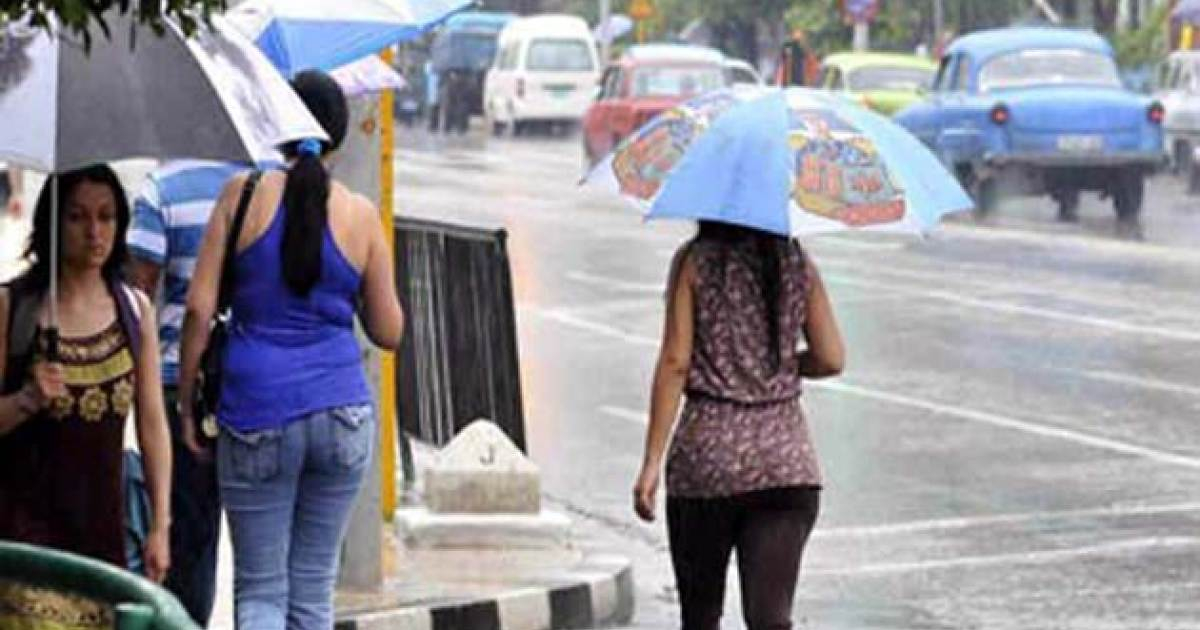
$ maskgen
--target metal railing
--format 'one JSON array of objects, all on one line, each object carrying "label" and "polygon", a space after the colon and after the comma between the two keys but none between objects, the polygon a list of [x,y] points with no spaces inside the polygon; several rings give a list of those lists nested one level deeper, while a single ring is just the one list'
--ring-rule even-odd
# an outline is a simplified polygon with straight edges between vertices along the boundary
[{"label": "metal railing", "polygon": [[497,423],[522,451],[526,451],[514,307],[505,231],[479,229],[397,216],[395,224],[397,287],[407,315],[406,340],[396,362],[397,411],[402,428],[422,440],[441,447],[471,421],[485,417]]}]

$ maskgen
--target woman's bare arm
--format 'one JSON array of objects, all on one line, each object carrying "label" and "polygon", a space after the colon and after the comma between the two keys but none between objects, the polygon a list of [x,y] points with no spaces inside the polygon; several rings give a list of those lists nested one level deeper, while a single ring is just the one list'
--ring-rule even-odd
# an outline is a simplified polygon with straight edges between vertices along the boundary
[{"label": "woman's bare arm", "polygon": [[807,349],[799,355],[799,372],[804,378],[815,379],[826,378],[839,375],[843,370],[845,363],[845,349],[833,309],[819,272],[809,258],[805,263],[812,266],[810,274],[812,286],[807,303],[806,317],[803,331],[807,342]]}]

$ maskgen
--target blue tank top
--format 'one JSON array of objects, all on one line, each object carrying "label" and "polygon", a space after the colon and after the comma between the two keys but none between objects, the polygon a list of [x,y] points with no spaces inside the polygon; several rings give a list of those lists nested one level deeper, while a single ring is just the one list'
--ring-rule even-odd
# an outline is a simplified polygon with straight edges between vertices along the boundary
[{"label": "blue tank top", "polygon": [[361,284],[361,275],[342,254],[327,227],[322,240],[320,279],[307,296],[299,297],[288,288],[282,274],[281,250],[286,212],[281,204],[265,234],[236,256],[231,328],[225,358],[221,398],[218,411],[219,422],[240,431],[281,427],[308,414],[335,407],[371,403],[371,395],[365,377],[361,353],[354,331],[355,304]]}]

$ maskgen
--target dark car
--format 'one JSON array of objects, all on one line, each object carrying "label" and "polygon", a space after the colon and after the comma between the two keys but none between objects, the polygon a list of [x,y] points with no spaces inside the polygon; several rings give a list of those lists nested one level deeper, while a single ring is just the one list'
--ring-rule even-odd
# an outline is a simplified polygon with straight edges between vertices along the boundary
[{"label": "dark car", "polygon": [[430,112],[432,129],[456,130],[463,132],[467,131],[470,116],[482,114],[482,97],[484,80],[496,54],[498,34],[515,16],[511,14],[476,12],[463,12],[450,17],[435,37],[431,51],[432,68],[436,75],[437,93],[436,104]]}]

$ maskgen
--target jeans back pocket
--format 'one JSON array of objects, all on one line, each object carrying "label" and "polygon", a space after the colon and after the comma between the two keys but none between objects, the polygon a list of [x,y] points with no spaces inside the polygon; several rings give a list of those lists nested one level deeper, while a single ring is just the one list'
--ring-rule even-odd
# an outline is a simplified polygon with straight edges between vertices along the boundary
[{"label": "jeans back pocket", "polygon": [[241,432],[222,426],[221,431],[222,442],[218,447],[228,450],[228,462],[236,478],[243,481],[260,482],[270,480],[279,474],[281,467],[281,448],[283,433],[281,429],[267,429],[249,432]]},{"label": "jeans back pocket", "polygon": [[373,408],[369,405],[355,405],[335,408],[330,411],[333,421],[332,435],[334,440],[333,449],[336,464],[347,469],[355,469],[364,465],[371,455],[375,434]]}]

